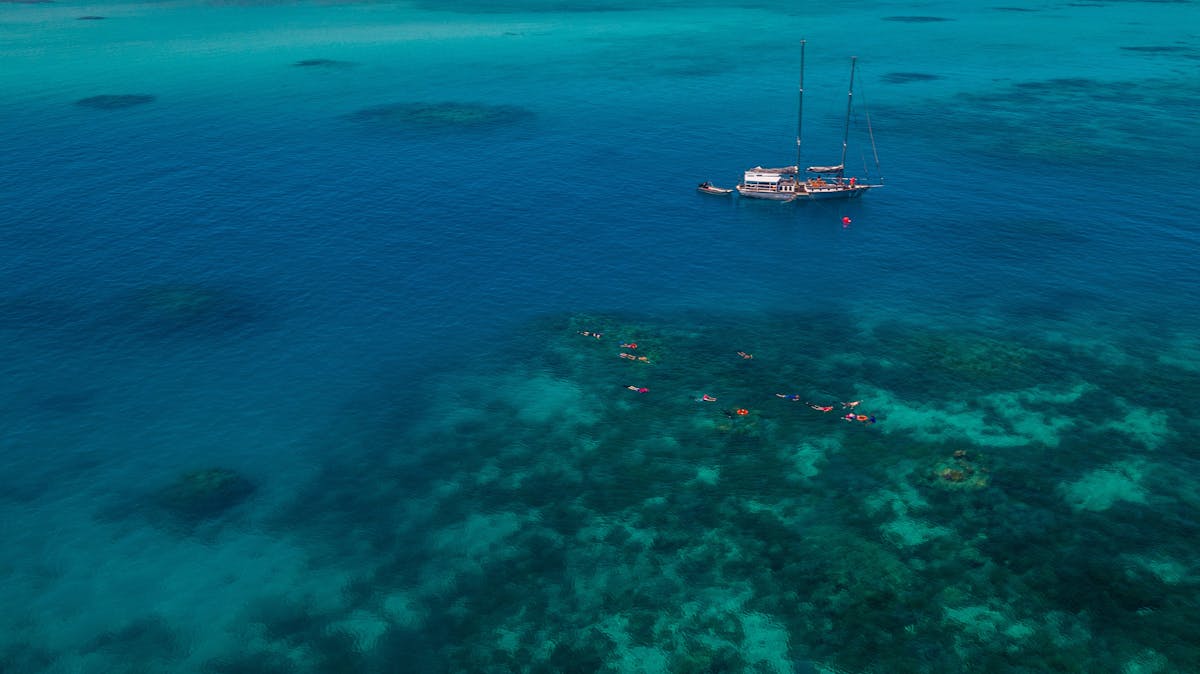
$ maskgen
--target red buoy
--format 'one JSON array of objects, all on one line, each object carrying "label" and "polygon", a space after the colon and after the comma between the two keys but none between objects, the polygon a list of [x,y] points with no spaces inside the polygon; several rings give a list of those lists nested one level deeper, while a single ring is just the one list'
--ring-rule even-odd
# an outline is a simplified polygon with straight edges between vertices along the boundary
[{"label": "red buoy", "polygon": [[850,225],[852,221],[850,217],[846,216],[845,215],[842,219],[842,223],[844,227],[846,227]]}]

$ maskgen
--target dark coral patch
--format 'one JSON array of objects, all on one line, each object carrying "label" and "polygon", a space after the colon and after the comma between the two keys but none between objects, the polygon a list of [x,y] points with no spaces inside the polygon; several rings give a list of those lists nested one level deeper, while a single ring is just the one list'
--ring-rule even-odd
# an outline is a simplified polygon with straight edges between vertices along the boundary
[{"label": "dark coral patch", "polygon": [[442,102],[438,103],[402,103],[377,106],[362,109],[350,114],[349,119],[376,127],[389,128],[437,129],[481,129],[511,125],[527,121],[533,117],[533,112],[523,107],[508,105],[490,105],[475,103]]},{"label": "dark coral patch", "polygon": [[913,23],[931,23],[953,21],[953,19],[943,17],[929,16],[891,16],[883,18],[886,21]]},{"label": "dark coral patch", "polygon": [[219,517],[241,503],[255,491],[255,485],[239,474],[227,468],[212,468],[191,471],[183,474],[172,483],[154,494],[153,502],[167,514],[182,524],[192,525]]},{"label": "dark coral patch", "polygon": [[295,67],[318,68],[326,68],[331,69],[352,67],[357,64],[351,62],[328,59],[318,58],[316,59],[306,59],[295,62],[291,65]]},{"label": "dark coral patch", "polygon": [[427,0],[420,0],[414,4],[420,8],[433,11],[450,11],[475,14],[518,14],[552,12],[565,14],[570,13],[593,14],[597,13],[635,11],[643,9],[644,5],[633,0],[469,0],[451,3]]},{"label": "dark coral patch", "polygon": [[34,398],[30,401],[34,409],[52,414],[73,415],[82,413],[90,409],[97,396],[96,390],[62,390],[41,395]]},{"label": "dark coral patch", "polygon": [[910,72],[895,72],[884,75],[882,79],[885,83],[900,84],[916,82],[931,81],[941,79],[940,75]]},{"label": "dark coral patch", "polygon": [[151,669],[150,665],[157,664],[163,658],[177,657],[187,652],[186,644],[167,622],[155,614],[135,619],[118,628],[107,629],[93,638],[84,645],[84,651],[88,653],[101,653],[119,657],[122,663],[137,662]]},{"label": "dark coral patch", "polygon": [[1122,46],[1121,50],[1143,53],[1180,53],[1189,51],[1187,48],[1179,46],[1155,46]]},{"label": "dark coral patch", "polygon": [[149,103],[156,101],[156,96],[141,94],[124,94],[122,95],[99,95],[77,100],[76,105],[95,109],[110,110],[127,108]]},{"label": "dark coral patch", "polygon": [[123,326],[154,335],[220,335],[229,334],[254,321],[259,314],[253,302],[237,293],[220,288],[196,284],[179,283],[147,286],[136,291],[127,298],[117,312],[118,320]]},{"label": "dark coral patch", "polygon": [[77,20],[94,21],[107,19],[103,16],[93,15],[86,15],[84,16],[77,17]]},{"label": "dark coral patch", "polygon": [[1163,55],[1166,56],[1183,56],[1184,59],[1200,59],[1200,54],[1194,48],[1176,46],[1176,44],[1151,44],[1151,46],[1141,47],[1122,47],[1121,49],[1138,54],[1145,54],[1153,56]]}]

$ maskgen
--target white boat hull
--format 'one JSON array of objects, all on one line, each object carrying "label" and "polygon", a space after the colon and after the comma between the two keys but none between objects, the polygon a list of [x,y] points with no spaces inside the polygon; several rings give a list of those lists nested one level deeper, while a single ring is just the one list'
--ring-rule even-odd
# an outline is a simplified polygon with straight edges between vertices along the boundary
[{"label": "white boat hull", "polygon": [[747,198],[768,200],[781,201],[789,201],[796,197],[796,193],[792,192],[770,192],[754,190],[746,190],[740,185],[735,188],[739,196]]},{"label": "white boat hull", "polygon": [[860,198],[870,189],[877,186],[869,185],[857,186],[851,187],[831,188],[827,189],[817,188],[807,191],[803,198],[808,200],[856,199]]},{"label": "white boat hull", "polygon": [[747,198],[780,201],[796,201],[854,199],[861,198],[867,191],[881,185],[865,185],[819,188],[808,188],[795,192],[748,190],[740,185],[736,188],[739,196]]}]

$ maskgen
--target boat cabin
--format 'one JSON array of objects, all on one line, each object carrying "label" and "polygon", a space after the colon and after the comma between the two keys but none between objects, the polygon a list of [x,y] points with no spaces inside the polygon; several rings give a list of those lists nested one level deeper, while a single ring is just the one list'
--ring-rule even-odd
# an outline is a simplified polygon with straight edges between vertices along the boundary
[{"label": "boat cabin", "polygon": [[744,172],[743,182],[738,187],[738,191],[743,194],[752,193],[758,195],[777,195],[781,197],[788,198],[795,196],[797,192],[803,192],[803,187],[796,181],[797,167],[771,168],[756,167]]}]

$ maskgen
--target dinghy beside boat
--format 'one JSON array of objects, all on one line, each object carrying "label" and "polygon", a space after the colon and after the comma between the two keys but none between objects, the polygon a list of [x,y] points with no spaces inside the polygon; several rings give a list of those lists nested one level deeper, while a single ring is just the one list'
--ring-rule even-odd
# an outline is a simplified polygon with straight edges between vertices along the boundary
[{"label": "dinghy beside boat", "polygon": [[698,191],[706,194],[721,195],[728,195],[732,193],[734,189],[714,186],[711,182],[706,181],[699,184],[697,188]]}]

